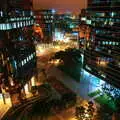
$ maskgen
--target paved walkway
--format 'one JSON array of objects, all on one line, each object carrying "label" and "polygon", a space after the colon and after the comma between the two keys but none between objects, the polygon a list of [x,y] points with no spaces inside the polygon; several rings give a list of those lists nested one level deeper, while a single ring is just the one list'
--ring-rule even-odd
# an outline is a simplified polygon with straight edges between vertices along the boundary
[{"label": "paved walkway", "polygon": [[6,100],[6,104],[3,103],[3,100],[1,96],[0,98],[0,120],[1,120],[1,119],[9,109],[12,105],[11,104],[10,98],[7,98]]},{"label": "paved walkway", "polygon": [[48,68],[47,73],[47,75],[50,76],[57,76],[55,77],[59,80],[69,88],[72,90],[79,96],[86,100],[89,100],[90,99],[88,95],[88,93],[95,91],[98,87],[99,86],[95,86],[97,85],[93,83],[95,82],[91,82],[91,79],[87,76],[84,75],[83,78],[81,78],[80,82],[77,82],[72,78],[56,67],[52,65]]}]

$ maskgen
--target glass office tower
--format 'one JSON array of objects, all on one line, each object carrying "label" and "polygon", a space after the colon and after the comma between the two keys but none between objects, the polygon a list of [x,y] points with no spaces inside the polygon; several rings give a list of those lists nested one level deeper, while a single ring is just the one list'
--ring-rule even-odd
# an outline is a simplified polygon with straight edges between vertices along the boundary
[{"label": "glass office tower", "polygon": [[36,72],[36,53],[34,43],[33,45],[34,40],[33,35],[32,36],[33,31],[32,27],[34,23],[33,14],[32,10],[31,9],[31,5],[26,7],[21,5],[25,2],[21,0],[19,3],[19,4],[14,1],[16,0],[11,0],[9,1],[5,0],[4,2],[0,4],[0,94],[4,92],[1,91],[5,91],[5,95],[7,92],[10,93],[12,102],[16,104],[18,100],[16,100],[17,98],[22,99],[21,91],[23,91],[25,84],[32,79]]},{"label": "glass office tower", "polygon": [[89,2],[89,0],[88,1],[88,6],[87,10],[88,14],[87,21],[90,20],[88,21],[90,22],[86,23],[91,29],[91,34],[90,39],[87,43],[86,48],[84,54],[85,55],[84,68],[88,71],[103,79],[113,85],[117,87],[120,87],[120,0],[93,0]]}]

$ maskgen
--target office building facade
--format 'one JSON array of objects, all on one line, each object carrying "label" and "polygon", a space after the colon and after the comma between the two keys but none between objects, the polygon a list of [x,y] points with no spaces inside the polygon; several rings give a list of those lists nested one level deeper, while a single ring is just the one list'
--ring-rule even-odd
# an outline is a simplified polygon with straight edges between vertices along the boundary
[{"label": "office building facade", "polygon": [[119,38],[120,40],[120,1],[118,0],[93,0],[89,2],[89,0],[88,1],[88,6],[87,11],[89,15],[87,16],[86,20],[87,22],[86,23],[91,29],[90,38],[86,46],[86,48],[84,52],[84,59],[85,57],[84,64],[84,68],[88,71],[104,80],[113,85],[119,88],[120,86],[120,43]]},{"label": "office building facade", "polygon": [[[27,6],[27,8],[24,8],[24,6],[15,7],[16,4],[15,4],[13,0],[11,5],[10,1],[4,1],[6,2],[2,5],[6,7],[1,7],[0,14],[0,89],[1,93],[3,94],[3,91],[5,91],[4,94],[8,93],[10,94],[13,105],[19,103],[25,96],[24,95],[25,90],[24,86],[29,83],[28,87],[30,88],[31,80],[35,79],[36,73],[36,54],[35,47],[33,43],[34,39],[32,35],[33,31],[32,27],[34,23],[33,14],[32,10],[31,10],[31,4],[29,4],[30,6]],[[21,0],[21,4],[23,3]]]}]

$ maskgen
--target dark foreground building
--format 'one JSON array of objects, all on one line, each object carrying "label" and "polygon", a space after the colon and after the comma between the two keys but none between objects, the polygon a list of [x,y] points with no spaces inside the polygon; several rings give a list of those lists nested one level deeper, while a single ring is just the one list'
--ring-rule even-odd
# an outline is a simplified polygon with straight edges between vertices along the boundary
[{"label": "dark foreground building", "polygon": [[113,85],[119,88],[120,86],[120,1],[118,0],[91,0],[93,1],[89,2],[87,11],[89,15],[88,17],[89,21],[89,26],[92,30],[91,31],[91,37],[85,51],[84,56],[85,54],[85,59],[84,68],[88,71],[103,79]]},{"label": "dark foreground building", "polygon": [[[34,23],[33,14],[31,10],[31,2],[27,0],[28,4],[28,6],[24,6],[24,2],[26,1],[17,2],[17,3],[13,0],[8,1],[7,0],[3,1],[5,2],[0,4],[1,8],[0,13],[0,90],[0,94],[4,94],[8,93],[10,94],[13,105],[19,103],[25,96],[25,89],[26,89],[25,85],[28,84],[27,87],[30,88],[31,84],[31,79],[33,80],[35,76],[36,66],[36,56],[35,47],[33,43],[33,38],[32,34],[33,32],[32,27]],[[20,7],[15,7],[18,6]]]}]

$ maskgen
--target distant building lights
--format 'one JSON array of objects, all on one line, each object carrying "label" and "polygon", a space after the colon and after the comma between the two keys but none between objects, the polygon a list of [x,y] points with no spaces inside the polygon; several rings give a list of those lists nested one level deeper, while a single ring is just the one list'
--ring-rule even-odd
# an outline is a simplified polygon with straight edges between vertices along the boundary
[{"label": "distant building lights", "polygon": [[25,89],[25,93],[28,94],[29,92],[28,85],[27,83],[24,87]]},{"label": "distant building lights", "polygon": [[22,65],[23,67],[24,63],[22,60]]},{"label": "distant building lights", "polygon": [[14,63],[16,70],[17,68],[17,64],[15,60]]},{"label": "distant building lights", "polygon": [[55,9],[52,9],[52,13],[54,14],[56,12]]},{"label": "distant building lights", "polygon": [[26,64],[26,59],[24,59],[24,63]]},{"label": "distant building lights", "polygon": [[0,12],[0,16],[2,17],[3,16],[3,12],[1,10]]},{"label": "distant building lights", "polygon": [[82,21],[86,21],[86,17],[82,17],[81,19]]},{"label": "distant building lights", "polygon": [[91,71],[91,68],[87,65],[85,66],[87,70]]},{"label": "distant building lights", "polygon": [[102,74],[100,75],[104,78],[106,78],[106,75]]},{"label": "distant building lights", "polygon": [[31,60],[31,56],[29,56],[29,60]]},{"label": "distant building lights", "polygon": [[35,83],[35,79],[34,75],[31,79],[31,83],[33,87],[34,86],[36,85]]},{"label": "distant building lights", "polygon": [[112,18],[114,16],[114,12],[112,12],[111,14]]},{"label": "distant building lights", "polygon": [[33,11],[30,12],[31,16],[33,16]]},{"label": "distant building lights", "polygon": [[29,59],[27,56],[27,61],[28,63]]},{"label": "distant building lights", "polygon": [[87,20],[86,23],[90,25],[92,22],[91,20]]},{"label": "distant building lights", "polygon": [[31,58],[33,58],[33,54],[31,54]]}]

